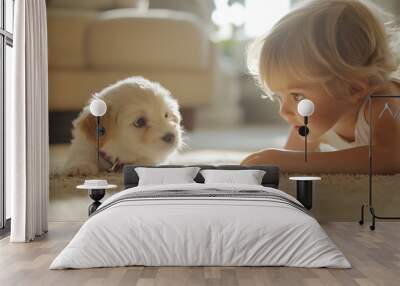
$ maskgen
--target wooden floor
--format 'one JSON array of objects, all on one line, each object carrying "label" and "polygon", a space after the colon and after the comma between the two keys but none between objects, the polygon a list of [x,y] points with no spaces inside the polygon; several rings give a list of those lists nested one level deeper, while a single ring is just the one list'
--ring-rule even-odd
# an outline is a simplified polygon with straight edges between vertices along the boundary
[{"label": "wooden floor", "polygon": [[169,286],[190,285],[253,285],[257,286],[266,285],[380,285],[388,286],[393,285],[400,285],[400,222],[379,222],[375,233],[369,230],[368,225],[360,226],[356,223],[339,222],[322,225],[328,233],[352,264],[353,268],[348,270],[332,269],[312,269],[281,267],[136,267],[108,268],[81,270],[48,270],[49,265],[54,258],[59,253],[80,227],[81,223],[51,223],[49,233],[43,237],[31,243],[25,244],[10,244],[7,238],[0,241],[0,286],[35,285],[66,285],[70,286],[81,285],[133,285],[142,286],[165,285]]}]

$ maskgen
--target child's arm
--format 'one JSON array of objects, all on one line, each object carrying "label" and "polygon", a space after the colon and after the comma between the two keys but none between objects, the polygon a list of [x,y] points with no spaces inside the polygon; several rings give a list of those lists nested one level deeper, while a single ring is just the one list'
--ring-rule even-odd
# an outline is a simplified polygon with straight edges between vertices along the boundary
[{"label": "child's arm", "polygon": [[[368,173],[369,167],[368,150],[368,146],[363,146],[343,150],[328,152],[312,152],[308,153],[308,162],[304,162],[304,152],[273,149],[267,149],[251,155],[244,160],[241,164],[246,166],[257,165],[275,165],[279,166],[282,172],[297,173]],[[373,170],[374,173],[394,173],[399,172],[400,164],[394,164],[400,162],[395,162],[392,155],[385,149],[376,147],[373,156],[374,161]]]},{"label": "child's arm", "polygon": [[[305,146],[305,142],[303,138],[298,134],[298,130],[293,127],[291,127],[284,149],[290,151],[288,150],[295,151],[300,151],[304,152]],[[257,152],[250,155],[241,162],[242,165],[253,165],[254,159],[256,162],[263,161],[265,156],[266,158],[270,158],[270,154],[267,154],[264,156],[264,153],[270,153],[272,149],[265,149],[267,150]],[[307,142],[307,147],[309,152],[315,151],[319,151],[319,147],[320,143],[319,141]],[[304,159],[304,154],[303,157]]]},{"label": "child's arm", "polygon": [[[298,134],[298,130],[293,127],[291,127],[286,144],[285,143],[284,149],[296,151],[304,151],[305,146],[305,142],[303,137],[302,137]],[[319,151],[319,147],[320,143],[319,141],[314,141],[310,142],[310,140],[307,144],[307,147],[309,151]]]}]

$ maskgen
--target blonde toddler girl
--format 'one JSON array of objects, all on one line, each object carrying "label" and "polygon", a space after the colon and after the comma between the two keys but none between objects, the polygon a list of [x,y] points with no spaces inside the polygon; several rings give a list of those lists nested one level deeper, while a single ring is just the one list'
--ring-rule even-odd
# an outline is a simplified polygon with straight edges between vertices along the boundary
[{"label": "blonde toddler girl", "polygon": [[[242,165],[277,164],[283,172],[317,173],[366,173],[368,169],[368,154],[369,132],[368,95],[400,95],[400,81],[395,77],[399,66],[396,51],[399,47],[398,37],[399,31],[385,26],[382,12],[375,14],[378,8],[364,1],[352,0],[313,0],[290,12],[276,24],[268,35],[255,42],[251,51],[258,51],[256,68],[252,70],[259,84],[270,98],[278,100],[280,104],[280,115],[291,127],[284,149],[266,149],[250,155],[242,161]],[[373,143],[374,173],[395,173],[400,171],[400,99],[390,98],[379,98],[372,101]],[[304,161],[304,139],[298,133],[298,129],[303,123],[303,118],[297,113],[297,104],[303,99],[310,99],[315,104],[315,111],[309,119],[308,153],[308,163]],[[320,143],[331,145],[336,150],[327,152],[319,152]]]}]

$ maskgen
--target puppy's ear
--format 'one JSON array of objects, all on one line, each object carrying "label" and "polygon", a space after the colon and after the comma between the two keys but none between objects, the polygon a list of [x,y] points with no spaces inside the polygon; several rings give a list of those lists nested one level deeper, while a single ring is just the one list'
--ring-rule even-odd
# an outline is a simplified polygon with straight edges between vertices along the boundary
[{"label": "puppy's ear", "polygon": [[96,140],[96,119],[90,112],[86,111],[83,111],[79,116],[73,123],[74,126],[82,131],[89,140],[95,142]]},{"label": "puppy's ear", "polygon": [[118,115],[115,111],[113,107],[109,106],[108,105],[106,114],[102,117],[101,116],[100,125],[105,129],[105,133],[104,135],[100,137],[100,146],[103,146],[106,142],[112,138],[112,133],[116,130],[117,126],[117,115]]},{"label": "puppy's ear", "polygon": [[[77,127],[83,132],[90,141],[96,142],[96,117],[88,112],[84,114],[83,113],[81,118],[76,122]],[[100,124],[105,130],[105,134],[100,137],[100,146],[102,146],[109,140],[114,124],[115,120],[112,115],[112,110],[109,106],[105,115],[100,118]]]}]

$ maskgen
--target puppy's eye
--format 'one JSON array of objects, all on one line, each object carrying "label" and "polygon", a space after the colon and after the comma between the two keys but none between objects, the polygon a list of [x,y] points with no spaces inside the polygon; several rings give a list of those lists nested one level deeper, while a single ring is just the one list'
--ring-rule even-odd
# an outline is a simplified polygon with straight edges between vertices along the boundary
[{"label": "puppy's eye", "polygon": [[165,118],[168,118],[168,113],[165,113]]},{"label": "puppy's eye", "polygon": [[138,128],[142,128],[146,126],[146,122],[147,124],[146,118],[142,117],[138,118],[133,124],[134,126]]}]

